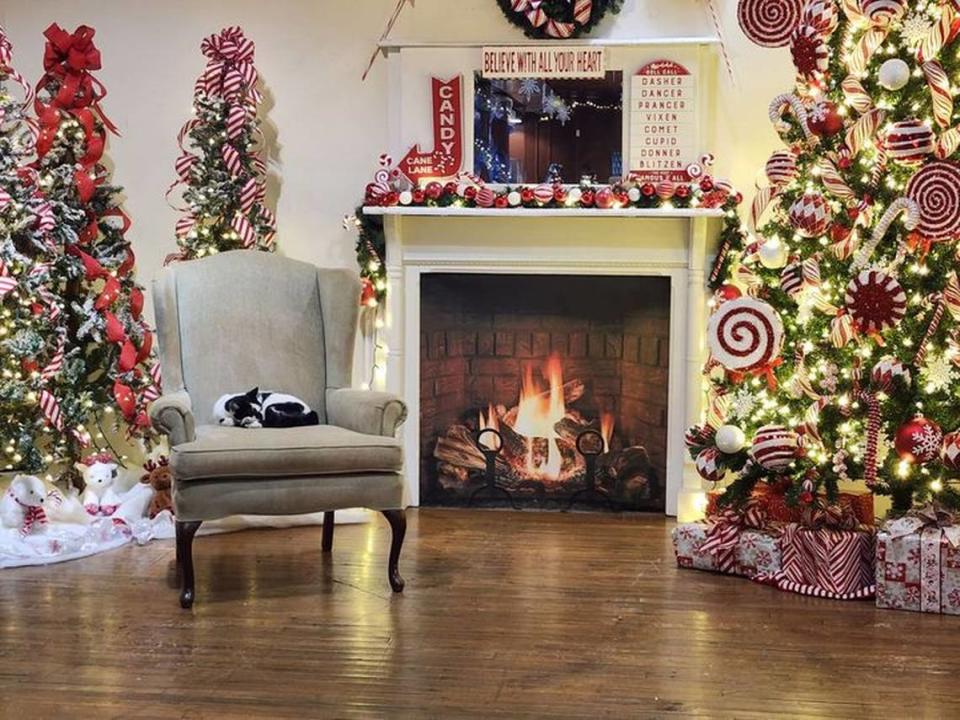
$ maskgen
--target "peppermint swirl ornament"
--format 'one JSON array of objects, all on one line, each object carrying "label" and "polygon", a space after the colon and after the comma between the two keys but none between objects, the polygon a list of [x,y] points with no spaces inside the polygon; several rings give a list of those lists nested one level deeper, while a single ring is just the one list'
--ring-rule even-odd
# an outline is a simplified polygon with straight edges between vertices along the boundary
[{"label": "peppermint swirl ornament", "polygon": [[800,25],[791,36],[791,53],[795,66],[800,74],[808,78],[813,78],[827,71],[829,67],[830,55],[830,49],[816,29],[808,25]]},{"label": "peppermint swirl ornament", "polygon": [[750,453],[758,464],[765,469],[776,472],[784,469],[797,457],[799,449],[799,437],[796,432],[782,425],[771,424],[761,427],[753,438]]},{"label": "peppermint swirl ornament", "polygon": [[804,0],[739,0],[737,13],[739,24],[745,35],[755,44],[765,47],[783,47],[789,45],[792,33],[801,23]]},{"label": "peppermint swirl ornament", "polygon": [[934,242],[951,240],[960,235],[960,164],[948,161],[935,161],[921,167],[910,180],[906,189],[906,196],[917,202],[920,208],[920,222],[916,229],[924,238]]},{"label": "peppermint swirl ornament", "polygon": [[877,270],[864,270],[851,280],[847,287],[844,300],[847,311],[861,331],[871,334],[880,333],[899,324],[906,312],[907,297],[900,283],[893,277]]},{"label": "peppermint swirl ornament", "polygon": [[708,322],[708,343],[712,356],[728,370],[737,371],[748,371],[769,367],[779,356],[782,350],[784,331],[781,319],[774,308],[767,303],[750,297],[743,297],[723,303],[712,315]]}]

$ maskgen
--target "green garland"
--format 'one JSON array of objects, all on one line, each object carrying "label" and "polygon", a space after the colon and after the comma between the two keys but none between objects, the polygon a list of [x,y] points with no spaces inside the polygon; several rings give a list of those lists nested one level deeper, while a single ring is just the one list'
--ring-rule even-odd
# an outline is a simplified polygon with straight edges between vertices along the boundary
[{"label": "green garland", "polygon": [[[593,0],[592,12],[589,19],[585,24],[581,25],[574,22],[574,4],[566,0],[545,0],[540,6],[549,19],[559,23],[568,23],[574,26],[573,33],[568,37],[573,38],[590,33],[597,24],[601,21],[608,11],[615,14],[619,13],[624,0]],[[527,12],[514,10],[512,0],[497,0],[501,10],[508,21],[522,30],[526,36],[531,38],[552,40],[559,39],[547,31],[550,23],[545,23],[535,28],[528,19]]]}]

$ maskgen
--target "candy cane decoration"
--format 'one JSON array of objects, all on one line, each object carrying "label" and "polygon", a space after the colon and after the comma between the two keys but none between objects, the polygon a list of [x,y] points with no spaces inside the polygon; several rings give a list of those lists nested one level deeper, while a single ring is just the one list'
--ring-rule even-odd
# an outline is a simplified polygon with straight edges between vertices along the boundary
[{"label": "candy cane decoration", "polygon": [[883,43],[887,36],[888,30],[881,28],[871,28],[864,33],[854,49],[847,54],[846,58],[848,71],[854,75],[863,75],[871,59],[876,51]]},{"label": "candy cane decoration", "polygon": [[938,329],[947,308],[945,300],[942,294],[938,301],[933,315],[912,362],[915,367],[919,367],[925,360],[928,350],[928,346],[929,342]]},{"label": "candy cane decoration", "polygon": [[947,277],[947,281],[942,294],[942,299],[946,307],[954,321],[960,321],[960,283],[956,271],[952,271]]},{"label": "candy cane decoration", "polygon": [[872,141],[886,117],[886,112],[878,108],[874,108],[861,116],[847,131],[845,138],[845,144],[853,157],[857,154]]},{"label": "candy cane decoration", "polygon": [[864,267],[878,245],[886,234],[896,217],[901,213],[905,213],[904,225],[909,230],[915,229],[920,221],[920,207],[918,203],[908,198],[900,198],[891,203],[881,218],[873,232],[871,240],[862,246],[855,256],[852,266],[853,270],[858,270]]},{"label": "candy cane decoration", "polygon": [[931,93],[932,99],[934,119],[941,128],[949,128],[953,112],[953,99],[948,76],[940,63],[934,59],[926,62],[921,66]]},{"label": "candy cane decoration", "polygon": [[826,189],[837,198],[845,201],[853,199],[857,197],[857,193],[847,184],[835,165],[828,157],[822,156],[818,161],[817,165],[822,180]]},{"label": "candy cane decoration", "polygon": [[954,127],[948,129],[943,132],[937,141],[934,154],[939,159],[945,159],[953,154],[960,146],[960,129]]},{"label": "candy cane decoration", "polygon": [[940,18],[933,26],[927,36],[921,42],[918,51],[918,59],[922,64],[927,59],[936,58],[946,44],[951,35],[953,25],[956,18],[956,12],[951,6],[943,4],[940,9]]},{"label": "candy cane decoration", "polygon": [[769,107],[769,116],[779,134],[790,130],[790,124],[783,119],[782,112],[784,106],[789,106],[800,126],[806,140],[811,141],[817,140],[808,126],[808,114],[800,100],[794,94],[781,94],[774,98]]},{"label": "candy cane decoration", "polygon": [[0,261],[0,299],[15,289],[18,285],[17,279],[12,276],[9,270],[1,259]]},{"label": "candy cane decoration", "polygon": [[842,81],[841,86],[847,103],[859,113],[864,113],[873,108],[873,102],[872,98],[863,86],[859,79],[853,76],[848,76]]},{"label": "candy cane decoration", "polygon": [[755,233],[759,224],[760,219],[767,208],[779,195],[779,189],[767,186],[758,189],[752,204],[748,222],[748,229]]},{"label": "candy cane decoration", "polygon": [[861,398],[868,407],[868,416],[866,432],[866,448],[864,460],[864,481],[867,487],[872,490],[876,486],[877,472],[877,450],[881,419],[880,406],[875,392],[866,391],[861,393]]}]

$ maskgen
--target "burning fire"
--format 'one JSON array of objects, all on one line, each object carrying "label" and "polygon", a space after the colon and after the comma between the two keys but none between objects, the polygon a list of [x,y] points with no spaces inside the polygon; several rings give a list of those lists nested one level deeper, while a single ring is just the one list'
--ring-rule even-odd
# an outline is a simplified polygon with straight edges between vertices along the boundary
[{"label": "burning fire", "polygon": [[[558,356],[552,354],[547,361],[542,374],[547,383],[546,389],[535,380],[532,365],[527,366],[523,377],[518,405],[517,419],[513,430],[525,437],[527,448],[527,471],[533,476],[555,480],[559,478],[563,460],[557,442],[555,424],[564,418],[566,411],[563,394],[563,379],[561,362]],[[544,438],[547,442],[546,459],[538,465],[534,457],[532,438]]]}]

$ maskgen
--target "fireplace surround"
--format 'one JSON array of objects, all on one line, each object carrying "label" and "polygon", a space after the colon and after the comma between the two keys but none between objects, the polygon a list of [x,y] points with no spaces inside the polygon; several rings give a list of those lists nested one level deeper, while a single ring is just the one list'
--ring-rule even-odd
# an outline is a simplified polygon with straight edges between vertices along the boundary
[{"label": "fireplace surround", "polygon": [[409,406],[409,418],[404,427],[406,493],[411,505],[421,504],[421,338],[422,286],[425,276],[433,274],[472,274],[660,278],[669,285],[669,323],[666,377],[667,388],[664,498],[664,512],[686,518],[702,514],[703,484],[686,454],[682,439],[684,428],[700,419],[703,390],[701,371],[705,356],[702,334],[707,297],[705,274],[709,264],[708,238],[715,237],[722,211],[695,209],[627,209],[603,211],[602,215],[590,210],[494,210],[455,208],[368,207],[365,212],[384,215],[387,240],[386,261],[389,288],[379,333],[367,330],[367,358],[372,357],[377,336],[386,359],[373,384],[401,395]]}]

